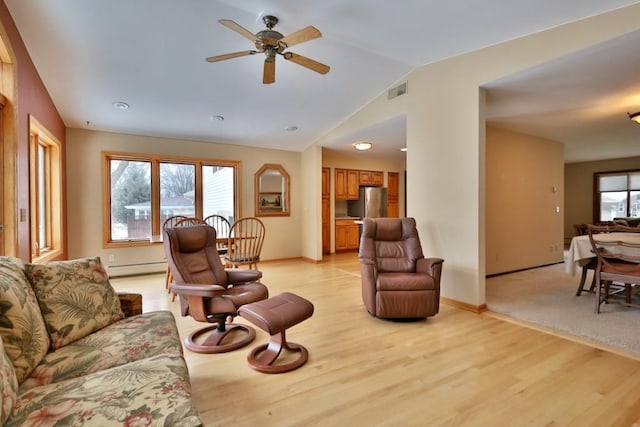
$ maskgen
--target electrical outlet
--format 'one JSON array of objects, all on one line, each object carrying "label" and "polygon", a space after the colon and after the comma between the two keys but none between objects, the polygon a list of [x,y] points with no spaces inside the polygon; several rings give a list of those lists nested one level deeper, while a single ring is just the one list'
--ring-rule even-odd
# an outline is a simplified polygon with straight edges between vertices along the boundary
[{"label": "electrical outlet", "polygon": [[108,257],[108,261],[110,262],[114,262],[115,260],[115,255],[111,254],[109,254]]}]

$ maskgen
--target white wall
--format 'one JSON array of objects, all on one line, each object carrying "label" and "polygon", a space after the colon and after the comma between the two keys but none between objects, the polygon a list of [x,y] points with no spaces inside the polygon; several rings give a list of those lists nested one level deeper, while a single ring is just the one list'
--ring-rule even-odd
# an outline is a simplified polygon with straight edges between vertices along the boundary
[{"label": "white wall", "polygon": [[[242,201],[241,216],[254,216],[254,173],[266,163],[281,164],[291,177],[291,215],[284,217],[261,217],[266,227],[266,235],[261,258],[265,260],[293,258],[302,256],[302,224],[303,188],[301,168],[301,153],[278,150],[269,150],[231,145],[137,136],[76,129],[68,129],[66,137],[67,173],[67,190],[69,258],[99,255],[111,271],[119,271],[114,266],[133,264],[162,263],[164,256],[161,244],[141,247],[121,248],[103,248],[102,165],[101,151],[111,151],[137,153],[149,153],[212,159],[241,160],[241,171]],[[116,259],[110,263],[108,255],[113,255]],[[157,264],[156,269],[162,270],[163,264]]]}]

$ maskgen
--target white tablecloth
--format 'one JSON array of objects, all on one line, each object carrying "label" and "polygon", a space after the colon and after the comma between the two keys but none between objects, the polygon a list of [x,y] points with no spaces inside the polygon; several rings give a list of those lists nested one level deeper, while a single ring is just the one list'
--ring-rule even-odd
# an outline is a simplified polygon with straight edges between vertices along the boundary
[{"label": "white tablecloth", "polygon": [[[590,258],[594,257],[588,235],[583,235],[581,236],[576,236],[572,238],[570,246],[565,263],[565,270],[570,274],[574,275],[578,267],[588,262]],[[602,233],[598,235],[596,240],[603,241],[621,241],[630,242],[636,244],[640,244],[640,233]]]}]

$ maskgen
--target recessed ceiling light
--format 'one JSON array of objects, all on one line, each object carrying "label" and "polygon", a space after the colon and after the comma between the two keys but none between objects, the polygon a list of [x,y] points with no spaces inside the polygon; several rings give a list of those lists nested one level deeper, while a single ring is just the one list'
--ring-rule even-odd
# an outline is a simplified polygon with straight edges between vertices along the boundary
[{"label": "recessed ceiling light", "polygon": [[359,142],[354,142],[352,145],[355,149],[361,151],[368,150],[372,148],[372,143],[367,141],[357,141]]},{"label": "recessed ceiling light", "polygon": [[288,132],[293,132],[298,130],[298,127],[296,126],[289,126],[284,129]]},{"label": "recessed ceiling light", "polygon": [[223,121],[225,120],[224,116],[220,115],[214,115],[210,117],[211,122],[212,121]]},{"label": "recessed ceiling light", "polygon": [[117,109],[123,110],[127,110],[129,108],[129,104],[126,103],[121,101],[117,101],[112,103],[112,106]]},{"label": "recessed ceiling light", "polygon": [[402,147],[404,148],[400,148],[400,151],[405,152],[407,152],[407,147]]}]

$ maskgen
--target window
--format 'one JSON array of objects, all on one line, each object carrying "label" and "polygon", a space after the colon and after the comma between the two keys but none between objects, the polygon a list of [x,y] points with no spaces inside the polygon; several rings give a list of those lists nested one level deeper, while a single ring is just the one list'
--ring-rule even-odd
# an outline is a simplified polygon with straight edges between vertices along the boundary
[{"label": "window", "polygon": [[115,153],[104,152],[104,200],[108,210],[105,216],[105,246],[147,244],[161,233],[161,226],[165,219],[174,215],[193,216],[203,218],[212,214],[222,215],[232,221],[239,215],[239,190],[240,162],[137,154]]},{"label": "window", "polygon": [[630,172],[600,173],[595,174],[597,195],[596,199],[599,221],[610,221],[618,217],[640,217],[640,171],[628,171]]},{"label": "window", "polygon": [[60,143],[34,118],[30,117],[30,200],[31,254],[32,260],[42,261],[55,258],[62,253],[62,175]]}]

